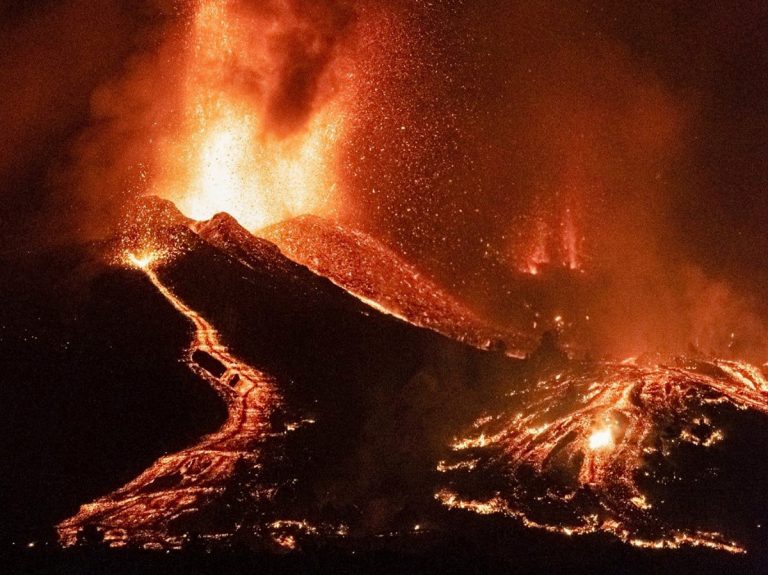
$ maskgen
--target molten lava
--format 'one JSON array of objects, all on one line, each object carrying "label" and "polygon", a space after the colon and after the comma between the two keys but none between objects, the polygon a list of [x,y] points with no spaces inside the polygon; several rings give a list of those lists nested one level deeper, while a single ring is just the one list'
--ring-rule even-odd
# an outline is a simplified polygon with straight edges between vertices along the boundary
[{"label": "molten lava", "polygon": [[613,445],[613,434],[611,428],[609,427],[596,430],[590,437],[588,443],[589,449],[595,450],[609,448]]},{"label": "molten lava", "polygon": [[146,253],[138,254],[131,253],[127,254],[126,258],[127,262],[136,267],[142,269],[147,270],[158,260],[158,256],[157,252],[150,252]]},{"label": "molten lava", "polygon": [[[435,497],[449,508],[470,510],[482,514],[498,513],[518,519],[526,526],[569,535],[603,532],[638,547],[675,548],[685,545],[710,547],[735,553],[744,551],[743,546],[720,533],[670,524],[669,512],[663,513],[665,501],[646,492],[668,481],[650,462],[668,460],[685,444],[705,449],[723,440],[726,434],[712,423],[725,406],[768,414],[768,382],[760,369],[746,363],[718,360],[710,362],[684,360],[675,365],[643,367],[630,361],[619,364],[602,364],[547,374],[527,387],[510,392],[511,401],[507,410],[477,419],[473,434],[452,444],[457,459],[442,461],[436,469],[450,477],[450,485],[438,491]],[[499,472],[508,487],[487,491],[477,484]]]},{"label": "molten lava", "polygon": [[247,228],[253,230],[295,215],[332,209],[332,150],[342,125],[340,98],[328,98],[316,103],[309,118],[298,127],[283,128],[270,117],[269,96],[276,89],[274,42],[286,28],[299,26],[288,7],[281,7],[270,20],[245,13],[234,1],[202,0],[191,24],[184,76],[181,118],[172,135],[159,144],[157,167],[152,192],[175,203],[184,214],[202,221],[223,210],[235,217]]},{"label": "molten lava", "polygon": [[[161,280],[154,268],[161,259],[161,253],[144,251],[139,253],[129,252],[123,254],[123,265],[141,270],[172,306],[189,320],[194,327],[193,339],[184,357],[191,370],[210,384],[226,403],[229,417],[218,431],[201,439],[197,444],[182,451],[162,457],[130,483],[94,502],[83,505],[77,514],[58,525],[59,536],[65,545],[75,544],[79,530],[87,525],[95,525],[104,532],[105,539],[111,546],[124,546],[129,542],[151,548],[179,547],[183,541],[182,535],[174,531],[174,523],[222,494],[225,484],[236,472],[238,462],[254,462],[259,459],[259,445],[267,437],[270,427],[267,419],[280,403],[273,379],[238,359],[222,344],[218,333],[208,321],[181,301]],[[222,366],[222,373],[216,376],[198,359],[201,355]],[[285,536],[281,532],[275,534],[275,538]]]}]

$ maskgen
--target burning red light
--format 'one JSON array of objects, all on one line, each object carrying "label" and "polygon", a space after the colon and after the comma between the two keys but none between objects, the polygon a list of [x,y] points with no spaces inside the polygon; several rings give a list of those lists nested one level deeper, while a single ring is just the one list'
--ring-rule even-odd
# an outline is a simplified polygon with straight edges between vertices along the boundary
[{"label": "burning red light", "polygon": [[548,214],[538,208],[527,220],[528,229],[511,247],[513,260],[517,262],[516,267],[520,272],[536,276],[549,267],[556,267],[563,268],[573,271],[582,271],[583,256],[581,247],[582,243],[572,209],[568,207],[562,213],[562,218],[553,218],[553,214]]}]

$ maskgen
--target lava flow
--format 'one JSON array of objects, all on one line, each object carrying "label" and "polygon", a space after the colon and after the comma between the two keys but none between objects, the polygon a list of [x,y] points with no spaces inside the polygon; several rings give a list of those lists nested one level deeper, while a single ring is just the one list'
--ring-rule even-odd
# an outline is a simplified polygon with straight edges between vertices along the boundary
[{"label": "lava flow", "polygon": [[[768,382],[760,369],[745,363],[716,360],[710,362],[683,360],[674,365],[645,367],[630,360],[620,364],[598,364],[551,372],[520,391],[508,393],[509,409],[477,419],[471,435],[452,444],[455,459],[441,461],[437,468],[451,481],[436,493],[436,499],[449,508],[469,510],[479,514],[501,514],[517,519],[525,526],[568,535],[604,532],[637,547],[666,548],[701,546],[736,553],[746,551],[743,545],[718,532],[679,525],[687,519],[674,518],[658,488],[670,481],[658,467],[678,456],[685,443],[695,449],[705,449],[724,440],[726,433],[714,423],[724,415],[722,406],[768,414]],[[483,489],[482,482],[500,475],[505,487],[499,491],[497,483]]]},{"label": "lava flow", "polygon": [[129,543],[159,548],[178,547],[183,543],[185,530],[173,527],[176,521],[196,511],[224,491],[227,479],[231,478],[240,462],[246,462],[252,468],[259,458],[259,447],[270,431],[269,415],[281,405],[272,377],[240,361],[223,345],[215,328],[204,318],[181,301],[162,281],[155,270],[164,262],[161,254],[151,253],[125,253],[124,264],[142,270],[152,283],[174,308],[184,315],[194,325],[194,337],[185,355],[185,361],[194,372],[210,384],[226,403],[228,414],[227,420],[218,431],[203,438],[199,443],[180,452],[163,456],[134,480],[117,490],[91,503],[83,505],[77,514],[61,523],[58,528],[62,544],[74,545],[79,529],[89,525],[95,526],[103,531],[106,542],[113,546],[121,546]]}]

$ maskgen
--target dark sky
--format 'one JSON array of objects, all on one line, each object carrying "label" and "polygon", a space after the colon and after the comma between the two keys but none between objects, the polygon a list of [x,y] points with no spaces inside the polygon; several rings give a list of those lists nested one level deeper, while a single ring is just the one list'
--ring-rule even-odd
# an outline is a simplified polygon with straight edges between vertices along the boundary
[{"label": "dark sky", "polygon": [[[358,72],[359,94],[347,134],[339,149],[339,180],[345,211],[339,216],[382,237],[461,292],[472,294],[472,280],[492,263],[513,267],[536,233],[536,222],[555,230],[567,209],[577,232],[578,248],[585,267],[612,270],[624,287],[682,269],[760,299],[768,276],[768,163],[768,6],[763,2],[559,2],[439,1],[431,2],[371,0],[352,4],[356,15],[344,14],[344,33],[355,27],[358,36],[347,55],[364,63]],[[59,175],[78,162],[76,140],[99,124],[89,110],[95,88],[124,75],[136,58],[161,46],[178,10],[172,0],[51,0],[44,2],[4,2],[0,10],[0,126],[1,241],[10,247],[61,237],[84,226],[77,220],[79,195]],[[123,199],[119,191],[89,190],[89,201],[105,219]],[[145,73],[162,80],[161,69]],[[335,10],[342,2],[326,1]]]}]

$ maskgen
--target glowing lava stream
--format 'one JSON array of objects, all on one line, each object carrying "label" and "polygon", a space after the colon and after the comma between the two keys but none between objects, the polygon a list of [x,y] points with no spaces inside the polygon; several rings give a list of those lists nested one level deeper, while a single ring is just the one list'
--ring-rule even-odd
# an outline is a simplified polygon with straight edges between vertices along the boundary
[{"label": "glowing lava stream", "polygon": [[[522,404],[514,400],[509,409],[476,420],[472,434],[453,443],[454,456],[436,467],[450,481],[434,495],[447,508],[472,511],[479,514],[501,514],[517,519],[525,526],[568,535],[604,532],[636,547],[675,548],[685,545],[706,547],[734,553],[745,552],[743,546],[717,532],[682,528],[669,524],[686,522],[686,517],[665,518],[665,499],[655,496],[654,488],[667,482],[647,461],[671,458],[683,443],[705,449],[723,440],[724,432],[715,426],[709,414],[722,405],[768,414],[768,380],[758,368],[741,362],[715,360],[710,362],[688,361],[672,366],[642,367],[631,363],[584,366],[546,375],[526,388],[508,394],[522,397]],[[499,491],[500,476],[507,485]],[[483,481],[491,477],[488,487]]]},{"label": "glowing lava stream", "polygon": [[[218,431],[203,438],[199,443],[180,452],[162,457],[135,479],[121,488],[93,502],[82,506],[77,514],[57,526],[62,545],[75,544],[78,530],[87,525],[95,525],[104,530],[105,541],[114,546],[123,546],[129,541],[149,547],[179,547],[183,541],[183,533],[173,533],[170,524],[181,516],[195,512],[208,500],[220,493],[239,460],[257,460],[258,454],[257,445],[265,439],[269,431],[268,415],[280,404],[274,382],[268,375],[249,366],[233,356],[221,342],[217,331],[208,321],[186,305],[162,282],[153,269],[157,262],[154,257],[129,254],[125,263],[142,270],[163,296],[194,325],[194,337],[184,359],[193,371],[208,382],[226,402],[229,417]],[[226,371],[217,378],[194,360],[195,352],[204,352],[222,364]]]}]

